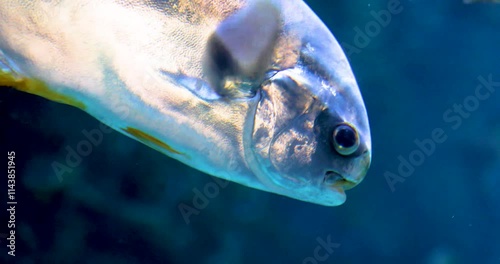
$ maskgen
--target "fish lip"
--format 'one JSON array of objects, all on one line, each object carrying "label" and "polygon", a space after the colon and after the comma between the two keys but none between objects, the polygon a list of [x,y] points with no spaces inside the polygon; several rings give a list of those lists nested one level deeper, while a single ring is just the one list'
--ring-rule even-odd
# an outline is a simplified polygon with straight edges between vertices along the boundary
[{"label": "fish lip", "polygon": [[325,172],[325,175],[323,179],[323,184],[331,188],[336,188],[340,187],[345,190],[348,190],[356,186],[359,182],[355,181],[350,178],[345,176],[338,172],[333,170],[329,170]]}]

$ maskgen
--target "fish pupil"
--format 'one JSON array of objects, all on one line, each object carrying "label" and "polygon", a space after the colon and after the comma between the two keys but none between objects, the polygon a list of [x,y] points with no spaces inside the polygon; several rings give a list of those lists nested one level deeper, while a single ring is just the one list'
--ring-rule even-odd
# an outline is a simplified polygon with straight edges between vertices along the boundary
[{"label": "fish pupil", "polygon": [[353,147],[356,143],[356,135],[352,128],[351,128],[347,126],[342,126],[337,129],[337,133],[335,135],[335,140],[339,146],[340,146],[344,148],[349,148]]}]

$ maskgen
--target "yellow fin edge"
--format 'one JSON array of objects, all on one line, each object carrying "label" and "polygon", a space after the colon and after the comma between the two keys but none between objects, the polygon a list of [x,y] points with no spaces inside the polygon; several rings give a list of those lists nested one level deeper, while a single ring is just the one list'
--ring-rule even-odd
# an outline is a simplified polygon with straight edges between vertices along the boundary
[{"label": "yellow fin edge", "polygon": [[75,99],[65,95],[61,94],[49,89],[49,87],[43,82],[37,79],[27,78],[22,78],[15,77],[11,74],[7,72],[0,71],[0,86],[13,87],[14,89],[28,93],[37,95],[56,102],[65,104],[73,106],[83,110],[87,107],[81,102]]},{"label": "yellow fin edge", "polygon": [[122,130],[138,139],[138,140],[147,145],[151,143],[171,153],[185,156],[189,158],[186,154],[180,152],[174,149],[170,146],[157,138],[150,135],[142,131],[135,128],[129,127],[127,127],[122,129]]}]

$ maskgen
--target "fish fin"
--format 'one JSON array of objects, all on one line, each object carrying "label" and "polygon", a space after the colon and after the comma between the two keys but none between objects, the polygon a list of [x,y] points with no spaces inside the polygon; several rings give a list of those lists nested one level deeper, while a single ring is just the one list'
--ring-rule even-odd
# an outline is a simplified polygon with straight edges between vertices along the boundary
[{"label": "fish fin", "polygon": [[48,85],[41,80],[35,78],[31,78],[25,77],[17,72],[19,72],[13,63],[11,63],[1,50],[0,53],[0,87],[10,87],[20,91],[28,93],[37,95],[56,102],[65,104],[69,105],[85,110],[86,108],[85,104],[77,99],[68,95],[59,92],[55,89],[51,89]]},{"label": "fish fin", "polygon": [[253,97],[263,80],[271,62],[273,51],[276,44],[281,27],[281,20],[279,7],[271,1],[265,1],[260,0],[253,1],[247,6],[238,11],[221,22],[208,42],[206,51],[204,67],[204,73],[207,77],[211,86],[220,96],[241,97]]},{"label": "fish fin", "polygon": [[145,144],[164,153],[180,155],[182,155],[189,159],[190,157],[187,155],[183,153],[178,151],[170,146],[159,139],[147,133],[135,128],[129,127],[125,127],[127,128],[122,128],[122,131],[126,132],[126,133],[144,144]]},{"label": "fish fin", "polygon": [[160,75],[169,82],[178,84],[182,86],[192,92],[193,94],[206,101],[215,100],[219,99],[221,97],[211,89],[209,85],[202,79],[191,77],[178,73],[172,73],[164,70],[160,70]]},{"label": "fish fin", "polygon": [[0,70],[0,86],[11,87],[17,90],[28,93],[40,96],[55,102],[61,103],[69,105],[85,110],[86,108],[85,104],[79,100],[70,96],[61,93],[51,88],[46,84],[42,81],[37,79],[20,77]]}]

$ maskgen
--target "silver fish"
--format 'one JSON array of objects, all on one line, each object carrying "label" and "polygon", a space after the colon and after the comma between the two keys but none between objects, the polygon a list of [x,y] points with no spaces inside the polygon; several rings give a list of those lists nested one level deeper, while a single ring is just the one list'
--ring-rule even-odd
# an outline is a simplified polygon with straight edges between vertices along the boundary
[{"label": "silver fish", "polygon": [[363,180],[371,161],[371,138],[366,110],[355,79],[345,55],[330,31],[302,0],[174,0],[170,1],[136,0],[3,0],[0,4],[0,84],[80,108],[116,130],[192,167],[209,174],[254,188],[326,206],[341,205],[346,199],[344,190],[352,188]]}]

